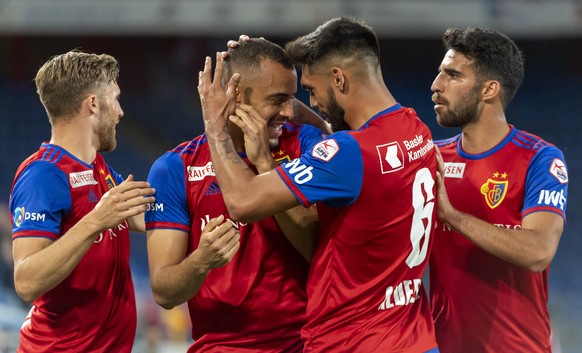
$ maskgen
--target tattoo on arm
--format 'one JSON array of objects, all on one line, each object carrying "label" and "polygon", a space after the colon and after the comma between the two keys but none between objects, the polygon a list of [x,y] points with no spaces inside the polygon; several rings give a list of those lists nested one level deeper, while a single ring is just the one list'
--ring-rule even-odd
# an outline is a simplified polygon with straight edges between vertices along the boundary
[{"label": "tattoo on arm", "polygon": [[221,141],[222,146],[225,153],[226,159],[231,161],[231,162],[239,164],[245,164],[242,160],[238,155],[231,138],[227,137]]}]

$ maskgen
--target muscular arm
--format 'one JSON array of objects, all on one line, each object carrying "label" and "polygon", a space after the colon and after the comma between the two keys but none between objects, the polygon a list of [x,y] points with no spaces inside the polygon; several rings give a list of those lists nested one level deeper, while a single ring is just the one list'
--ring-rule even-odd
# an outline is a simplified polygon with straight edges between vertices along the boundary
[{"label": "muscular arm", "polygon": [[547,268],[554,257],[563,229],[563,220],[561,216],[551,212],[533,212],[522,219],[522,229],[509,229],[498,227],[458,210],[453,207],[448,198],[443,178],[442,158],[439,153],[439,172],[437,176],[437,194],[438,216],[446,224],[484,250],[498,257],[515,265],[529,270],[533,272],[540,272]]},{"label": "muscular arm", "polygon": [[92,211],[85,216],[56,241],[42,238],[28,237],[16,238],[13,242],[14,273],[15,287],[18,294],[24,301],[31,302],[41,295],[52,289],[62,282],[73,270],[91,246],[101,231],[114,227],[128,218],[145,212],[148,203],[154,201],[154,197],[142,197],[156,192],[145,182],[134,182],[131,175],[125,182],[107,192]]},{"label": "muscular arm", "polygon": [[148,231],[148,238],[147,243],[151,285],[154,298],[157,303],[166,309],[170,309],[189,300],[197,294],[210,271],[214,268],[223,266],[231,260],[239,248],[239,234],[230,221],[224,222],[224,215],[213,219],[207,224],[202,233],[198,248],[187,257],[188,234],[179,230],[163,229],[156,229]]},{"label": "muscular arm", "polygon": [[230,214],[234,219],[249,222],[256,221],[298,205],[299,203],[274,170],[256,176],[241,159],[234,148],[233,143],[227,131],[227,123],[229,116],[235,112],[234,92],[240,78],[238,74],[233,75],[225,92],[221,85],[223,57],[217,52],[217,63],[213,80],[211,76],[211,61],[208,56],[205,62],[204,71],[199,73],[199,84],[198,89],[202,104],[205,127],[213,163],[218,181],[223,193],[224,200]]}]

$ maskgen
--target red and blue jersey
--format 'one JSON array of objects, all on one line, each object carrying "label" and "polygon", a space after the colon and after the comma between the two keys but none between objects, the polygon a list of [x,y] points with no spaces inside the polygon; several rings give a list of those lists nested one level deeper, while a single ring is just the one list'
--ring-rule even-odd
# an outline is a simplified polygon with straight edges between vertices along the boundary
[{"label": "red and blue jersey", "polygon": [[436,347],[433,324],[422,278],[428,263],[435,217],[435,185],[436,163],[434,147],[430,131],[411,108],[404,108],[397,104],[373,117],[357,131],[337,132],[322,139],[313,134],[302,140],[302,156],[278,167],[276,171],[298,200],[305,206],[317,204],[320,225],[318,246],[314,255],[308,279],[308,291],[307,324],[302,332],[306,352],[424,352]]},{"label": "red and blue jersey", "polygon": [[[537,273],[518,267],[483,250],[464,237],[442,224],[438,224],[430,264],[432,308],[439,346],[445,352],[550,352],[550,324],[548,310],[548,269]],[[469,154],[461,149],[461,135],[437,142],[445,163],[445,183],[450,201],[457,209],[499,227],[510,229],[520,229],[523,217],[535,212],[553,212],[565,218],[568,181],[567,169],[562,152],[558,148],[536,136],[511,126],[510,133],[496,146],[482,154]]]},{"label": "red and blue jersey", "polygon": [[[21,329],[19,352],[131,352],[136,330],[136,303],[129,264],[130,244],[128,225],[125,221],[116,227],[102,232],[72,272],[58,285],[35,300],[32,308]],[[102,156],[98,153],[92,165],[84,163],[59,146],[43,143],[39,150],[22,163],[17,170],[11,193],[10,208],[13,228],[12,233],[13,239],[25,237],[42,237],[56,241],[96,206],[103,194],[122,181],[122,177],[106,164]]]},{"label": "red and blue jersey", "polygon": [[[195,341],[188,352],[303,352],[300,330],[305,323],[306,293],[305,287],[309,264],[289,243],[273,216],[258,222],[253,223],[233,222],[240,232],[240,248],[228,265],[211,270],[199,291],[188,303],[192,326],[192,337]],[[202,135],[190,141],[183,143],[165,154],[153,164],[148,180],[156,190],[156,202],[146,214],[146,229],[176,229],[189,234],[187,254],[191,253],[197,248],[203,228],[210,219],[223,215],[232,221],[224,202],[221,190],[216,180],[206,136]],[[300,126],[285,124],[279,147],[272,153],[274,158],[282,162],[293,159],[300,154],[298,136],[304,133]]]}]

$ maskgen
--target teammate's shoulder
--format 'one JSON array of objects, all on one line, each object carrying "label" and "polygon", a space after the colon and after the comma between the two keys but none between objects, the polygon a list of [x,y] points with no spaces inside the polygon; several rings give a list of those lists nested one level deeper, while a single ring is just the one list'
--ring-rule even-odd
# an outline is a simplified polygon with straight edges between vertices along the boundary
[{"label": "teammate's shoulder", "polygon": [[551,143],[536,135],[523,130],[519,130],[514,128],[515,132],[512,137],[511,142],[518,147],[528,150],[531,150],[537,153],[539,151],[548,147],[551,149],[557,149],[557,147]]}]

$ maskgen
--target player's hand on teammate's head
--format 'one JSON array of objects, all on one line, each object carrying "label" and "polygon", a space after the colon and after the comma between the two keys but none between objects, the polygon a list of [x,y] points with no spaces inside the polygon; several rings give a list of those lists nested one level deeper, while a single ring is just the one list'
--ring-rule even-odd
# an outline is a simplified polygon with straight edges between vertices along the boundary
[{"label": "player's hand on teammate's head", "polygon": [[[238,41],[236,40],[228,40],[227,45],[227,50],[229,49],[233,49],[239,46],[239,43],[245,41],[249,41],[250,39],[250,37],[249,36],[245,34],[241,34]],[[221,54],[224,59],[225,59],[229,56],[228,51],[222,51]]]}]

